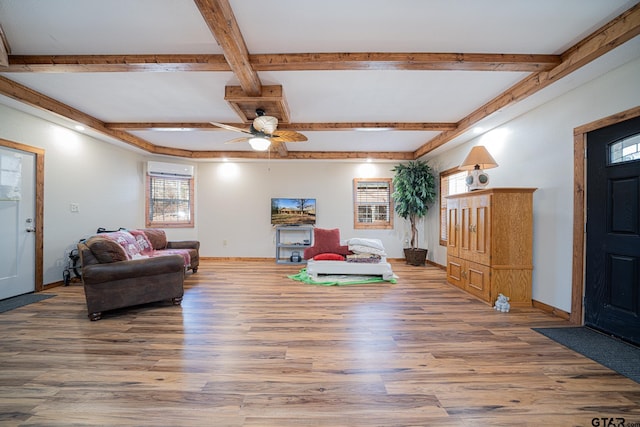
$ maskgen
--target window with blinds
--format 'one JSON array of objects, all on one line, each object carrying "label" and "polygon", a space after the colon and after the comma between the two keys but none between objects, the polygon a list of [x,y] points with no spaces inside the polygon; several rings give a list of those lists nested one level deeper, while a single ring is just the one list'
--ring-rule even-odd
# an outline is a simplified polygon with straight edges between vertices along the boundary
[{"label": "window with blinds", "polygon": [[354,181],[354,229],[360,229],[371,228],[384,229],[393,228],[393,210],[391,200],[391,179],[375,179],[355,178]]},{"label": "window with blinds", "polygon": [[447,201],[446,196],[456,194],[467,192],[465,180],[467,173],[466,171],[461,171],[456,167],[440,173],[440,245],[447,245]]},{"label": "window with blinds", "polygon": [[193,178],[182,178],[148,175],[147,196],[146,223],[146,227],[194,227],[193,214]]}]

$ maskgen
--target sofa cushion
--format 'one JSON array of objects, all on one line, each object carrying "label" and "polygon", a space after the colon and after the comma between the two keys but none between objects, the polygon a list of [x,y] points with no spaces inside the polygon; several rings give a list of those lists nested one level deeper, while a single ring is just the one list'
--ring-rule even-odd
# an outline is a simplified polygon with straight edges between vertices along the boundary
[{"label": "sofa cushion", "polygon": [[161,250],[167,248],[167,239],[165,231],[160,229],[141,229],[146,235],[152,246],[154,250]]},{"label": "sofa cushion", "polygon": [[89,248],[96,259],[101,263],[109,263],[128,260],[127,256],[122,246],[113,240],[98,236],[93,236],[86,241],[86,244]]},{"label": "sofa cushion", "polygon": [[185,267],[191,266],[191,257],[189,249],[164,249],[162,250],[154,251],[151,255],[152,257],[172,255],[179,255],[183,257]]}]

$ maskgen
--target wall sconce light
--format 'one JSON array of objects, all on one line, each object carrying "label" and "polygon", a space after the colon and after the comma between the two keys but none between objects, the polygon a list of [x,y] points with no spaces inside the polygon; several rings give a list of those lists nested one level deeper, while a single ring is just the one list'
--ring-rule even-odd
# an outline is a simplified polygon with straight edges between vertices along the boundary
[{"label": "wall sconce light", "polygon": [[482,170],[493,168],[498,166],[495,160],[484,146],[474,146],[470,152],[459,167],[462,170],[468,170],[469,173],[465,180],[467,186],[470,191],[481,189],[487,186],[490,177]]},{"label": "wall sconce light", "polygon": [[253,150],[260,151],[267,151],[271,143],[268,139],[264,138],[256,137],[252,138],[251,137],[248,141]]}]

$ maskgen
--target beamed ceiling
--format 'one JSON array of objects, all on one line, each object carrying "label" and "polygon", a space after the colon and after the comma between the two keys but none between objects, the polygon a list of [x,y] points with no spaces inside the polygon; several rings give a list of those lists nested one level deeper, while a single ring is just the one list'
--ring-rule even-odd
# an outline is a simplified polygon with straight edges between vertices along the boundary
[{"label": "beamed ceiling", "polygon": [[[438,0],[369,0],[305,2],[294,0],[83,0],[0,0],[0,103],[72,128],[77,123],[85,125],[86,133],[111,143],[150,153],[197,159],[235,158],[310,159],[386,159],[395,161],[429,157],[500,125],[620,65],[640,57],[640,6],[637,1],[613,0],[463,0],[454,2]],[[302,132],[309,141],[273,145],[269,154],[252,151],[247,143],[225,143],[241,135],[212,125],[211,121],[248,129],[258,107],[280,120],[279,129]]]}]

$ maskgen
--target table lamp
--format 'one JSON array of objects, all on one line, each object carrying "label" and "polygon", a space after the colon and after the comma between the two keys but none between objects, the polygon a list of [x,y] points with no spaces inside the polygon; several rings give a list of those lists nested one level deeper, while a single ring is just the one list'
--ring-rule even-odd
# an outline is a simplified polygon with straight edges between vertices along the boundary
[{"label": "table lamp", "polygon": [[462,170],[468,170],[469,173],[465,180],[466,185],[470,191],[481,189],[487,186],[490,177],[482,170],[493,168],[498,166],[495,160],[484,146],[474,146],[470,152],[459,167]]}]

